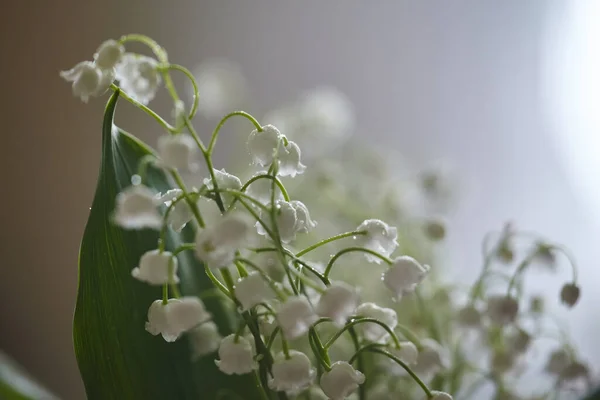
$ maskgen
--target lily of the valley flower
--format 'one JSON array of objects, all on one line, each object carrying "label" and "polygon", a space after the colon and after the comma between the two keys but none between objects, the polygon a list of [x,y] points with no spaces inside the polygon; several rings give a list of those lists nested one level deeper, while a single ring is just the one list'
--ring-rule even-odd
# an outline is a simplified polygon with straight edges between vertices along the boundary
[{"label": "lily of the valley flower", "polygon": [[283,136],[275,126],[271,125],[262,126],[262,131],[255,130],[250,133],[247,144],[249,152],[252,157],[253,163],[265,167],[270,165],[273,161],[274,157],[277,153],[279,146],[283,146],[282,139],[283,141]]},{"label": "lily of the valley flower", "polygon": [[305,334],[309,329],[319,318],[312,308],[306,297],[299,296],[295,296],[287,299],[281,306],[277,313],[277,320],[282,332],[286,339],[291,340],[295,339]]},{"label": "lily of the valley flower", "polygon": [[304,353],[294,350],[289,350],[289,358],[283,353],[279,353],[274,359],[272,370],[273,377],[268,382],[269,388],[276,391],[284,391],[290,393],[296,393],[308,387],[312,382],[315,376],[315,370],[311,365],[309,358]]},{"label": "lily of the valley flower", "polygon": [[[297,216],[296,210],[291,203],[283,200],[275,202],[275,222],[277,225],[278,232],[282,242],[288,243],[294,240],[296,236]],[[268,212],[261,211],[261,219],[268,227],[272,227],[271,218]],[[257,221],[256,226],[258,234],[268,236],[267,232],[261,224]]]},{"label": "lily of the valley flower", "polygon": [[188,170],[193,171],[197,168],[197,164],[195,164],[194,159],[198,149],[194,140],[189,134],[178,134],[176,135],[165,135],[160,137],[158,141],[158,150],[160,158],[160,162],[164,167],[182,170]]},{"label": "lily of the valley flower", "polygon": [[207,265],[210,269],[218,269],[229,265],[234,261],[236,251],[248,242],[248,238],[251,230],[251,223],[245,215],[238,213],[229,213],[222,217],[212,225],[198,231],[196,238],[196,256]]},{"label": "lily of the valley flower", "polygon": [[259,273],[253,272],[247,276],[239,279],[234,288],[234,293],[236,297],[240,302],[242,306],[242,311],[246,311],[259,304],[274,297],[274,293],[265,280]]},{"label": "lily of the valley flower", "polygon": [[549,357],[547,361],[545,366],[545,370],[547,373],[559,376],[571,362],[571,357],[567,351],[563,349],[559,349],[552,352]]},{"label": "lily of the valley flower", "polygon": [[[362,304],[357,307],[356,312],[358,316],[369,318],[373,318],[385,324],[392,330],[397,326],[397,315],[395,311],[389,308],[378,307],[375,303],[368,302]],[[367,341],[385,344],[389,340],[390,335],[386,329],[376,323],[366,322],[357,325],[357,329]]]},{"label": "lily of the valley flower", "polygon": [[[356,231],[365,231],[366,234],[357,236],[356,242],[358,246],[361,246],[379,253],[386,257],[390,256],[397,247],[398,246],[397,237],[397,230],[395,227],[391,227],[383,221],[376,219],[370,219],[365,221],[357,227]],[[365,252],[365,256],[369,262],[381,263],[381,259]]]},{"label": "lily of the valley flower", "polygon": [[444,348],[439,343],[432,339],[426,338],[421,340],[421,345],[414,370],[424,374],[434,374],[448,366],[448,355]]},{"label": "lily of the valley flower", "polygon": [[361,372],[354,369],[349,363],[341,361],[331,364],[331,370],[323,373],[320,380],[320,385],[324,393],[332,400],[343,400],[358,388],[358,386],[364,383],[366,377]]},{"label": "lily of the valley flower", "polygon": [[167,304],[163,304],[162,300],[157,300],[153,302],[148,311],[148,320],[146,323],[146,330],[153,335],[161,334],[166,342],[173,342],[183,333],[190,330],[202,323],[210,320],[211,314],[207,312],[202,302],[196,297],[183,297],[178,299],[169,299]]},{"label": "lily of the valley flower", "polygon": [[195,360],[203,356],[217,351],[221,343],[222,338],[219,333],[217,325],[213,322],[210,321],[203,323],[189,332],[189,337],[192,350],[192,359]]},{"label": "lily of the valley flower", "polygon": [[145,253],[141,256],[139,266],[132,270],[132,276],[141,281],[154,285],[160,285],[168,283],[178,283],[177,271],[178,263],[177,258],[173,257],[173,254],[169,252],[161,252],[158,250],[153,250]]},{"label": "lily of the valley flower", "polygon": [[562,288],[560,294],[561,302],[570,308],[574,306],[578,301],[580,296],[580,288],[574,283],[566,283]]},{"label": "lily of the valley flower", "polygon": [[254,359],[254,351],[252,345],[247,339],[242,336],[236,336],[232,334],[222,339],[218,352],[220,359],[215,361],[216,364],[221,371],[228,375],[241,375],[249,373],[258,368],[258,364]]},{"label": "lily of the valley flower", "polygon": [[334,282],[322,294],[316,307],[317,314],[322,317],[331,318],[334,324],[341,328],[345,324],[347,319],[353,314],[358,304],[359,297],[355,289],[351,286],[344,282]]},{"label": "lily of the valley flower", "polygon": [[115,78],[115,73],[114,69],[102,70],[92,62],[88,61],[77,63],[71,70],[60,72],[60,76],[67,81],[72,83],[73,96],[80,98],[84,102],[88,101],[89,97],[102,95],[107,90]]},{"label": "lily of the valley flower", "polygon": [[113,69],[121,60],[125,51],[125,49],[123,45],[114,40],[107,40],[101,44],[97,50],[94,55],[94,61],[95,65],[104,70],[109,69]]},{"label": "lily of the valley flower", "polygon": [[158,62],[154,59],[150,57],[142,55],[129,53],[125,53],[121,58],[121,60],[116,66],[116,76],[119,81],[119,85],[127,94],[143,104],[148,104],[155,96],[162,79],[158,70]]},{"label": "lily of the valley flower", "polygon": [[[223,169],[220,170],[214,169],[215,180],[216,180],[219,190],[227,189],[239,191],[242,186],[241,180],[236,176],[228,173]],[[221,197],[224,203],[229,204],[231,203],[235,196],[231,194],[225,193],[221,193]],[[214,189],[214,186],[212,182],[212,178],[208,178],[204,180],[204,184],[210,189]]]},{"label": "lily of the valley flower", "polygon": [[305,170],[306,166],[301,163],[301,152],[299,147],[296,143],[292,141],[288,141],[287,146],[283,146],[280,150],[278,155],[279,163],[279,167],[278,174],[281,176],[289,176],[293,178],[298,174],[302,174]]},{"label": "lily of the valley flower", "polygon": [[471,305],[468,305],[459,310],[457,317],[457,320],[459,324],[465,327],[474,328],[481,326],[481,314],[475,306]]},{"label": "lily of the valley flower", "polygon": [[396,300],[399,300],[405,294],[413,292],[418,284],[422,281],[430,269],[429,266],[419,264],[414,258],[407,256],[400,256],[393,260],[393,264],[382,274],[382,279],[386,287],[391,290]]},{"label": "lily of the valley flower", "polygon": [[[260,202],[264,204],[271,203],[272,180],[265,178],[261,178],[254,181],[250,184],[246,190],[247,194],[251,196]],[[282,194],[279,188],[275,185],[275,200],[278,201],[282,199]],[[252,178],[261,175],[267,174],[267,171],[259,171],[252,176]]]},{"label": "lily of the valley flower", "polygon": [[137,229],[148,228],[159,229],[162,223],[162,219],[157,207],[160,202],[156,197],[154,192],[146,186],[140,185],[135,185],[127,188],[116,196],[116,209],[113,218],[115,223],[125,229]]},{"label": "lily of the valley flower", "polygon": [[299,233],[307,233],[317,226],[317,223],[310,218],[309,212],[306,206],[300,201],[296,200],[291,200],[290,204],[296,211],[296,217],[295,231]]},{"label": "lily of the valley flower", "polygon": [[437,391],[433,390],[435,391],[431,391],[431,393],[432,397],[429,397],[428,400],[453,400],[453,397],[449,394],[445,392]]},{"label": "lily of the valley flower", "polygon": [[516,299],[512,297],[504,295],[496,295],[488,298],[487,305],[487,314],[492,323],[499,325],[504,325],[512,323],[515,320],[518,313],[519,305]]}]

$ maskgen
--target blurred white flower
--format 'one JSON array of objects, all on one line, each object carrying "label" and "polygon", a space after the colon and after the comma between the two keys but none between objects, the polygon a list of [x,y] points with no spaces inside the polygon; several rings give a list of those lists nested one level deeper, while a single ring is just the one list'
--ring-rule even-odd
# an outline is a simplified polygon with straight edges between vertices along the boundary
[{"label": "blurred white flower", "polygon": [[158,151],[160,159],[160,164],[165,167],[174,169],[195,171],[198,166],[195,162],[195,157],[198,151],[197,145],[194,140],[190,135],[181,133],[183,134],[169,135],[164,135],[158,138]]},{"label": "blurred white flower", "polygon": [[112,79],[107,85],[106,81],[111,77],[111,71],[109,70],[105,75],[93,62],[85,61],[77,64],[70,70],[60,72],[60,76],[68,82],[72,82],[72,91],[74,96],[80,98],[83,102],[87,102],[91,96],[96,96],[102,94],[112,82]]},{"label": "blurred white flower", "polygon": [[298,174],[302,174],[305,170],[306,166],[301,163],[301,151],[299,147],[296,143],[292,141],[288,141],[288,144],[285,146],[281,146],[280,150],[278,154],[279,163],[279,167],[278,174],[281,176],[289,176],[293,178]]},{"label": "blurred white flower", "polygon": [[[246,193],[254,198],[263,204],[271,203],[272,180],[268,178],[259,178],[252,182],[247,188]],[[282,194],[278,186],[276,184],[275,189],[275,200],[278,201],[283,199]],[[267,174],[267,171],[259,171],[252,176],[251,179],[261,175]]]},{"label": "blurred white flower", "polygon": [[268,383],[269,388],[275,391],[284,391],[292,394],[297,393],[310,385],[316,374],[315,370],[311,365],[309,358],[304,353],[294,350],[289,350],[289,359],[284,353],[280,353],[274,357],[274,361],[272,367],[272,377]]},{"label": "blurred white flower", "polygon": [[316,307],[316,311],[319,316],[324,317],[331,318],[334,324],[341,328],[345,324],[347,319],[355,312],[359,299],[356,289],[344,282],[334,282],[323,292]]},{"label": "blurred white flower", "polygon": [[507,338],[507,345],[510,350],[514,353],[518,354],[526,352],[529,348],[531,344],[532,338],[530,334],[521,329],[519,329]]},{"label": "blurred white flower", "polygon": [[[178,283],[177,271],[178,263],[177,258],[173,257],[173,254],[169,252],[161,252],[158,250],[153,250],[145,253],[140,257],[139,267],[134,268],[131,273],[133,277],[141,281],[146,282],[152,285],[160,285],[168,283]],[[169,264],[171,266],[172,276],[169,275]]]},{"label": "blurred white flower", "polygon": [[213,224],[198,231],[196,238],[196,256],[207,265],[210,269],[218,269],[230,265],[233,261],[235,257],[235,252],[244,245],[248,244],[251,228],[251,221],[246,215],[238,213],[229,213],[222,217]]},{"label": "blurred white flower", "polygon": [[284,336],[286,339],[291,340],[295,339],[305,334],[309,329],[319,318],[312,308],[306,297],[300,296],[295,296],[289,298],[282,304],[277,312],[276,318]]},{"label": "blurred white flower", "polygon": [[399,349],[392,347],[388,349],[389,352],[397,357],[405,363],[409,365],[413,365],[417,363],[419,353],[417,348],[415,344],[411,342],[407,341],[402,341],[404,342],[400,342],[400,347]]},{"label": "blurred white flower", "polygon": [[[288,243],[294,240],[296,236],[297,218],[297,213],[295,207],[289,202],[282,200],[280,200],[275,203],[275,219],[277,226],[278,232],[282,242]],[[261,219],[268,227],[272,228],[271,218],[270,214],[263,210],[260,214]],[[259,235],[268,236],[267,232],[259,222],[255,223]]]},{"label": "blurred white flower", "polygon": [[331,370],[323,373],[320,380],[320,385],[324,393],[332,400],[342,400],[349,396],[353,392],[365,381],[365,376],[361,372],[354,369],[349,363],[341,361],[331,364]]},{"label": "blurred white flower", "polygon": [[571,362],[571,358],[568,352],[564,349],[557,349],[550,354],[545,366],[545,371],[550,374],[556,375],[560,375],[564,370]]},{"label": "blurred white flower", "polygon": [[194,73],[197,82],[199,94],[198,111],[207,118],[220,118],[232,110],[238,109],[242,107],[246,96],[246,82],[238,66],[230,62],[223,60],[210,60],[202,63],[195,68]]},{"label": "blurred white flower", "polygon": [[[366,234],[356,236],[356,245],[366,248],[379,253],[385,257],[389,257],[398,246],[397,238],[398,236],[396,227],[391,227],[383,221],[376,219],[367,219],[356,228],[356,231],[365,231]],[[373,262],[379,264],[383,260],[365,252],[365,256],[369,262]]]},{"label": "blurred white flower", "polygon": [[436,341],[432,339],[426,338],[421,340],[419,351],[416,364],[414,368],[415,372],[431,375],[436,373],[448,367],[449,361],[447,351]]},{"label": "blurred white flower", "polygon": [[[397,326],[397,314],[393,309],[380,307],[374,303],[366,302],[358,306],[355,311],[357,316],[375,319],[385,324],[392,330]],[[373,342],[384,344],[389,340],[390,335],[386,329],[376,323],[368,322],[357,324],[356,329],[367,340]]]},{"label": "blurred white flower", "polygon": [[391,290],[395,299],[400,300],[404,294],[411,293],[415,290],[416,286],[424,279],[430,268],[426,265],[419,264],[414,258],[407,256],[400,256],[393,260],[393,264],[382,274],[382,279],[386,287]]},{"label": "blurred white flower", "polygon": [[431,391],[432,397],[429,397],[428,400],[453,400],[453,397],[449,394],[445,392],[437,391],[433,390]]},{"label": "blurred white flower", "polygon": [[519,305],[516,299],[506,295],[496,295],[488,297],[487,301],[487,315],[492,323],[499,325],[505,325],[511,323],[515,320],[518,313]]},{"label": "blurred white flower", "polygon": [[477,308],[473,305],[469,304],[460,309],[457,315],[457,322],[461,325],[465,327],[475,328],[481,326],[481,314]]},{"label": "blurred white flower", "polygon": [[[214,169],[214,173],[217,184],[220,190],[226,189],[239,191],[242,186],[241,180],[236,176],[228,173],[223,169],[220,170]],[[226,205],[231,204],[231,203],[235,197],[234,195],[226,193],[221,193],[221,197],[223,201]],[[214,189],[213,183],[211,178],[205,178],[204,183],[210,190]]]},{"label": "blurred white flower", "polygon": [[148,313],[148,322],[146,322],[146,330],[153,335],[161,334],[166,342],[173,342],[183,333],[210,319],[211,315],[206,310],[202,302],[196,297],[183,297],[178,299],[169,299],[167,304],[163,304],[161,299],[154,301],[150,307]]},{"label": "blurred white flower", "polygon": [[251,154],[253,163],[265,167],[269,166],[273,162],[274,156],[278,153],[278,149],[283,146],[283,137],[279,130],[274,125],[267,125],[262,127],[262,131],[254,130],[250,133],[247,144],[248,150]]},{"label": "blurred white flower", "polygon": [[125,49],[123,45],[114,40],[107,40],[101,44],[94,55],[94,61],[95,65],[99,68],[103,70],[111,70],[120,62],[122,57],[125,52]]},{"label": "blurred white flower", "polygon": [[222,338],[219,333],[217,325],[213,322],[210,321],[203,323],[189,332],[189,338],[192,350],[192,360],[196,360],[203,356],[217,351],[220,345]]},{"label": "blurred white flower", "polygon": [[119,86],[130,96],[143,104],[148,104],[155,96],[159,86],[162,81],[158,68],[158,62],[154,59],[150,57],[142,55],[130,53],[125,53],[122,57],[120,62],[116,66],[116,76],[119,81]]},{"label": "blurred white flower", "polygon": [[245,337],[232,334],[222,339],[218,352],[220,359],[215,361],[215,363],[221,371],[228,375],[232,375],[234,374],[241,375],[249,373],[258,368],[258,364],[254,359],[254,351],[251,343]]},{"label": "blurred white flower", "polygon": [[127,188],[117,195],[113,219],[116,224],[126,229],[139,229],[146,228],[159,229],[162,224],[162,218],[158,210],[159,201],[152,190],[145,186],[141,185],[134,185]]},{"label": "blurred white flower", "polygon": [[242,306],[241,310],[246,311],[259,304],[273,298],[275,294],[271,288],[260,274],[256,272],[252,272],[247,276],[239,279],[234,288],[234,293],[236,297],[240,302]]},{"label": "blurred white flower", "polygon": [[580,296],[580,288],[574,283],[566,283],[562,288],[560,294],[561,302],[570,308],[574,306],[578,301]]},{"label": "blurred white flower", "polygon": [[295,200],[290,201],[290,205],[295,209],[297,218],[296,220],[295,231],[299,233],[307,233],[317,226],[317,223],[311,219],[308,209],[301,201]]}]

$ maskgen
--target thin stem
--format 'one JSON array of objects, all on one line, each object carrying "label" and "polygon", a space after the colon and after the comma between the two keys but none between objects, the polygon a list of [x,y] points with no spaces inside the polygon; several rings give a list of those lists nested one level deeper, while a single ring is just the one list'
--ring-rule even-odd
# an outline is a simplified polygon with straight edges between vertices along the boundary
[{"label": "thin stem", "polygon": [[334,241],[349,237],[360,235],[364,235],[368,232],[364,231],[352,231],[350,232],[342,233],[326,239],[320,241],[302,250],[295,254],[296,257],[300,257],[317,248]]},{"label": "thin stem", "polygon": [[393,341],[396,348],[401,348],[400,343],[396,335],[392,329],[386,324],[374,318],[364,318],[360,317],[362,318],[357,318],[348,323],[328,340],[324,345],[325,349],[330,348],[335,342],[345,331],[358,324],[365,323],[374,323],[380,326],[386,330],[391,336]]},{"label": "thin stem", "polygon": [[420,340],[417,335],[404,325],[398,324],[394,329],[398,329],[407,340],[413,343],[418,347],[416,348],[422,348]]},{"label": "thin stem", "polygon": [[188,119],[192,120],[197,112],[199,100],[199,95],[198,86],[195,78],[193,74],[186,68],[180,65],[176,64],[169,64],[165,67],[168,69],[175,70],[183,73],[190,81],[193,87],[193,103],[188,115]]},{"label": "thin stem", "polygon": [[219,281],[213,273],[211,269],[205,264],[205,271],[207,275],[212,282],[215,286],[218,289],[223,293],[229,298],[233,300],[234,298],[232,294],[225,285]]},{"label": "thin stem", "polygon": [[330,260],[326,268],[324,273],[324,277],[328,278],[334,263],[339,257],[347,253],[353,252],[357,252],[357,251],[366,253],[374,256],[382,260],[388,264],[392,264],[392,261],[388,258],[379,253],[367,248],[359,247],[350,247],[342,250],[335,254]]},{"label": "thin stem", "polygon": [[428,387],[415,373],[409,366],[400,359],[392,354],[382,349],[378,348],[370,348],[365,351],[381,354],[391,359],[400,365],[424,391],[428,399],[431,399],[433,396],[430,389]]},{"label": "thin stem", "polygon": [[254,381],[259,391],[261,399],[265,400],[269,400],[269,398],[262,384],[259,374],[259,372],[255,370],[253,374]]},{"label": "thin stem", "polygon": [[317,352],[315,355],[316,357],[318,355],[324,367],[327,371],[331,371],[331,361],[326,347],[324,347],[316,330],[313,326],[309,330],[309,337],[312,337],[313,342]]},{"label": "thin stem", "polygon": [[173,256],[175,256],[184,251],[193,250],[197,249],[196,248],[196,244],[194,243],[183,243],[183,244],[177,247],[173,252]]},{"label": "thin stem", "polygon": [[[289,202],[290,198],[288,193],[281,181],[278,178],[268,174],[262,174],[253,177],[246,182],[242,187],[239,192],[245,192],[250,184],[260,179],[269,179],[273,180],[274,179],[281,192],[283,196],[285,201]],[[232,209],[238,199],[237,200],[237,196],[232,202],[228,209]]]},{"label": "thin stem", "polygon": [[286,298],[285,294],[280,290],[275,282],[263,269],[258,266],[253,262],[247,259],[243,258],[238,258],[235,260],[245,264],[259,273],[268,284],[280,300],[285,300]]},{"label": "thin stem", "polygon": [[251,115],[243,111],[236,111],[230,113],[223,117],[216,127],[212,134],[210,143],[207,150],[209,154],[211,154],[216,144],[219,132],[222,127],[226,121],[230,118],[234,116],[241,116],[247,118],[251,122],[252,122],[258,131],[262,131],[262,127],[255,118]]},{"label": "thin stem", "polygon": [[203,228],[205,227],[205,223],[201,215],[197,205],[190,197],[187,191],[187,189],[180,174],[174,169],[171,173],[174,179],[179,187],[182,191],[186,201],[200,227]]},{"label": "thin stem", "polygon": [[270,350],[274,342],[276,337],[280,332],[281,330],[279,326],[276,326],[273,331],[269,337],[268,342],[267,340],[266,348]]},{"label": "thin stem", "polygon": [[268,226],[260,217],[252,207],[243,200],[240,199],[240,202],[247,210],[257,221],[262,227],[265,231],[269,237],[273,238],[274,236],[273,232],[271,230]]},{"label": "thin stem", "polygon": [[168,303],[168,285],[166,282],[164,285],[163,283],[162,296],[162,304],[165,305]]},{"label": "thin stem", "polygon": [[[357,353],[360,347],[360,343],[356,332],[355,327],[351,327],[348,331],[352,339],[356,351]],[[363,373],[365,368],[364,363],[364,358],[361,352],[356,356],[357,360],[357,369]],[[366,385],[360,385],[358,391],[359,389],[359,400],[366,400]],[[353,363],[353,360],[348,362]]]},{"label": "thin stem", "polygon": [[110,89],[114,91],[119,93],[119,96],[123,98],[152,117],[166,130],[171,133],[175,132],[176,128],[171,125],[150,108],[139,102],[130,96],[118,86],[112,82]]},{"label": "thin stem", "polygon": [[522,261],[518,266],[513,275],[509,283],[507,291],[507,296],[509,296],[511,292],[513,287],[514,287],[519,276],[523,274],[525,270],[531,263],[538,253],[537,248],[528,254]]}]

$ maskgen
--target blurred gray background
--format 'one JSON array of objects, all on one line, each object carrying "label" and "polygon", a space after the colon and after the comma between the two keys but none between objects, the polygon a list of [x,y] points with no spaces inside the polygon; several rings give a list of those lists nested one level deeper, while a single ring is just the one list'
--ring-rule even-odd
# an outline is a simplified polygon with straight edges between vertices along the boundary
[{"label": "blurred gray background", "polygon": [[[271,107],[295,98],[298,92],[322,84],[331,84],[347,94],[357,109],[357,134],[382,146],[392,147],[418,167],[441,158],[452,163],[460,180],[459,205],[451,220],[450,237],[447,244],[449,276],[462,278],[479,268],[479,244],[483,233],[511,218],[522,227],[539,231],[569,246],[578,257],[584,286],[582,302],[565,320],[590,361],[600,365],[600,319],[597,315],[600,199],[598,195],[598,118],[594,109],[600,102],[597,72],[600,56],[596,40],[600,38],[598,3],[542,0],[456,1],[236,1],[78,1],[68,0],[52,1],[17,1],[4,8],[1,40],[3,81],[1,167],[4,172],[1,205],[0,346],[23,364],[48,387],[67,400],[84,398],[71,343],[71,321],[76,289],[78,248],[95,186],[100,150],[100,123],[105,99],[92,99],[87,106],[71,96],[70,87],[59,79],[58,72],[89,56],[104,39],[132,32],[147,33],[165,46],[174,62],[191,66],[213,56],[239,63],[250,85],[252,100],[247,110],[260,116]],[[142,138],[159,134],[153,122],[130,107],[122,107],[119,119]],[[561,279],[553,278],[548,290],[558,291]],[[540,277],[537,283],[543,287],[547,282]]]}]

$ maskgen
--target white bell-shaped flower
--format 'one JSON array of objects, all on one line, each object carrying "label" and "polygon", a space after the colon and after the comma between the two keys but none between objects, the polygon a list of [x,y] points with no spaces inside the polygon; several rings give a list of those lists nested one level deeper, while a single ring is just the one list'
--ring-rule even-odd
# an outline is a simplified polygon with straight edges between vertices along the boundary
[{"label": "white bell-shaped flower", "polygon": [[290,205],[296,210],[296,220],[295,231],[301,233],[307,233],[317,226],[317,223],[310,218],[309,212],[306,206],[300,201],[296,200],[291,200]]},{"label": "white bell-shaped flower", "polygon": [[549,357],[546,363],[545,368],[546,372],[553,375],[560,376],[570,363],[571,361],[571,356],[565,349],[559,349],[552,352]]},{"label": "white bell-shaped flower", "polygon": [[[374,303],[366,302],[358,306],[355,311],[358,316],[369,318],[373,318],[385,324],[392,330],[397,326],[397,314],[393,309],[380,307]],[[360,334],[367,340],[373,342],[384,344],[389,340],[390,336],[386,329],[375,323],[365,322],[357,325],[356,327]]]},{"label": "white bell-shaped flower", "polygon": [[[221,190],[226,189],[239,191],[242,186],[241,180],[236,176],[228,173],[223,169],[219,170],[213,169],[218,188]],[[228,205],[232,202],[235,196],[231,194],[225,193],[221,193],[221,197],[224,203]],[[204,184],[210,189],[215,189],[211,178],[204,179]]]},{"label": "white bell-shaped flower", "polygon": [[448,367],[448,353],[438,342],[432,339],[426,338],[421,340],[419,352],[414,370],[424,374],[434,374]]},{"label": "white bell-shaped flower", "polygon": [[139,266],[132,270],[132,276],[141,281],[146,282],[152,285],[160,285],[168,283],[178,283],[177,271],[178,263],[177,258],[173,257],[173,254],[169,252],[161,252],[158,250],[152,250],[143,254],[140,259]]},{"label": "white bell-shaped flower", "polygon": [[531,335],[527,332],[521,329],[520,329],[514,333],[507,338],[507,343],[508,347],[512,352],[517,354],[524,353],[528,350],[531,344],[532,340]]},{"label": "white bell-shaped flower", "polygon": [[196,256],[207,265],[210,269],[218,269],[230,265],[233,261],[235,257],[235,252],[241,247],[248,244],[250,233],[252,228],[251,221],[246,215],[239,213],[228,213],[215,222],[214,224],[198,231],[196,238]]},{"label": "white bell-shaped flower", "polygon": [[253,163],[265,167],[271,164],[280,146],[284,147],[282,142],[283,136],[275,126],[271,125],[262,126],[262,131],[255,130],[251,132],[247,142],[248,149],[252,157]]},{"label": "white bell-shaped flower", "polygon": [[306,297],[300,296],[295,296],[287,299],[280,307],[276,316],[279,325],[285,338],[289,340],[295,339],[305,334],[309,329],[318,319],[318,318]]},{"label": "white bell-shaped flower", "polygon": [[[193,219],[194,215],[188,203],[185,199],[179,199],[172,208],[168,215],[167,220],[174,231],[179,232]],[[184,192],[180,189],[172,189],[158,196],[159,203],[163,203],[166,207],[170,207],[172,203],[178,199]]]},{"label": "white bell-shaped flower", "polygon": [[[254,198],[263,204],[267,204],[271,202],[272,183],[271,179],[265,178],[259,178],[252,182],[247,188],[246,193]],[[278,201],[283,198],[282,194],[278,186],[276,184],[275,189],[275,200]],[[255,174],[251,177],[253,178],[260,175],[264,175],[268,172],[264,171],[260,171]]]},{"label": "white bell-shaped flower", "polygon": [[411,293],[415,290],[416,286],[423,280],[429,271],[430,267],[426,265],[422,265],[413,258],[408,256],[400,256],[393,260],[393,264],[382,274],[382,279],[386,287],[391,290],[395,299],[400,300],[404,294]]},{"label": "white bell-shaped flower", "polygon": [[341,361],[331,364],[331,370],[323,373],[320,380],[320,385],[324,393],[332,400],[342,400],[346,398],[360,386],[365,380],[364,374],[354,369],[349,363]]},{"label": "white bell-shaped flower", "polygon": [[183,297],[179,299],[169,299],[167,304],[163,304],[161,299],[154,301],[150,307],[148,313],[148,320],[146,323],[146,330],[153,335],[161,334],[166,342],[173,342],[183,333],[210,319],[211,315],[206,310],[202,302],[197,297]]},{"label": "white bell-shaped flower", "polygon": [[316,311],[319,316],[324,317],[331,318],[334,324],[340,327],[344,325],[346,321],[355,311],[359,301],[359,297],[355,289],[351,286],[344,282],[334,282],[323,292],[316,307]]},{"label": "white bell-shaped flower", "polygon": [[560,294],[561,302],[570,308],[574,306],[578,301],[580,296],[580,288],[574,283],[566,283],[562,288]]},{"label": "white bell-shaped flower", "polygon": [[[275,203],[275,218],[278,230],[278,232],[282,242],[288,243],[294,240],[296,236],[297,218],[297,212],[290,202],[280,200]],[[267,226],[272,228],[271,217],[269,213],[262,210],[260,215],[261,219]],[[259,222],[256,222],[257,233],[264,236],[268,236],[267,232]]]},{"label": "white bell-shaped flower", "polygon": [[127,188],[117,195],[114,215],[113,219],[116,224],[126,229],[137,229],[148,228],[159,229],[162,224],[162,218],[157,207],[159,202],[152,190],[145,186],[141,185],[135,185]]},{"label": "white bell-shaped flower", "polygon": [[189,332],[189,338],[192,350],[192,360],[196,360],[201,357],[215,352],[219,349],[222,338],[219,333],[217,325],[211,321],[203,323]]},{"label": "white bell-shaped flower", "polygon": [[107,40],[101,44],[94,55],[94,59],[95,65],[99,68],[103,70],[112,69],[120,62],[125,52],[125,49],[123,45],[114,40]]},{"label": "white bell-shaped flower", "polygon": [[304,353],[294,350],[289,350],[289,359],[284,353],[280,353],[274,357],[274,361],[272,367],[272,377],[268,383],[269,388],[275,391],[284,391],[292,394],[300,392],[309,386],[312,382],[315,376],[315,370],[311,365],[310,359]]},{"label": "white bell-shaped flower", "polygon": [[515,320],[518,313],[519,307],[517,300],[512,297],[504,295],[495,295],[489,297],[487,301],[487,315],[492,323],[499,325],[504,325],[512,323]]},{"label": "white bell-shaped flower", "polygon": [[580,379],[586,379],[589,383],[590,373],[589,366],[579,361],[575,360],[575,361],[569,363],[562,372],[560,376],[562,380],[570,381],[574,381]]},{"label": "white bell-shaped flower", "polygon": [[160,158],[160,163],[163,167],[183,170],[188,170],[192,171],[196,170],[197,166],[194,159],[198,149],[194,140],[189,134],[178,134],[176,135],[165,135],[160,137],[158,141],[158,151]]},{"label": "white bell-shaped flower", "polygon": [[298,174],[302,174],[305,170],[306,166],[301,163],[301,152],[299,147],[296,143],[292,141],[288,141],[287,147],[282,145],[278,154],[279,163],[279,167],[278,174],[281,176],[289,176],[293,178]]},{"label": "white bell-shaped flower", "polygon": [[453,397],[449,394],[445,392],[438,391],[432,390],[431,393],[432,396],[427,399],[428,400],[453,400]]},{"label": "white bell-shaped flower", "polygon": [[417,348],[415,344],[411,342],[407,341],[402,341],[404,342],[400,342],[400,348],[398,349],[394,347],[389,349],[388,351],[400,359],[400,360],[409,365],[413,365],[417,363],[419,353]]},{"label": "white bell-shaped flower", "polygon": [[235,296],[242,305],[241,310],[246,311],[259,304],[273,298],[275,294],[272,289],[267,283],[260,273],[254,272],[247,276],[239,279],[234,288],[234,292]]},{"label": "white bell-shaped flower", "polygon": [[271,315],[263,315],[265,316],[260,316],[258,319],[258,323],[261,334],[266,338],[273,334],[273,333],[277,327],[277,322],[275,318]]},{"label": "white bell-shaped flower", "polygon": [[116,76],[119,81],[119,85],[127,94],[143,104],[148,104],[155,96],[162,79],[158,70],[158,62],[153,58],[142,55],[129,53],[125,53],[121,58],[121,60],[116,66]]},{"label": "white bell-shaped flower", "polygon": [[102,76],[102,72],[93,62],[85,61],[77,64],[70,70],[60,72],[60,76],[68,82],[73,82],[72,87],[73,95],[80,98],[83,102],[87,102],[90,96],[95,96],[98,91]]},{"label": "white bell-shaped flower", "polygon": [[[391,227],[383,221],[375,219],[370,219],[365,221],[357,227],[356,231],[364,231],[367,233],[363,235],[357,235],[356,240],[357,246],[361,246],[379,253],[388,258],[398,246],[397,237],[397,230],[395,227]],[[365,252],[365,256],[369,262],[381,263],[381,259]]]},{"label": "white bell-shaped flower", "polygon": [[258,365],[254,358],[254,352],[253,347],[249,340],[242,336],[236,336],[232,334],[222,339],[218,352],[220,359],[215,361],[216,364],[221,371],[228,375],[232,375],[234,374],[241,375],[249,373],[258,368]]},{"label": "white bell-shaped flower", "polygon": [[473,305],[467,305],[462,308],[458,311],[457,319],[458,323],[464,327],[472,328],[476,328],[481,326],[481,314],[477,308]]}]

